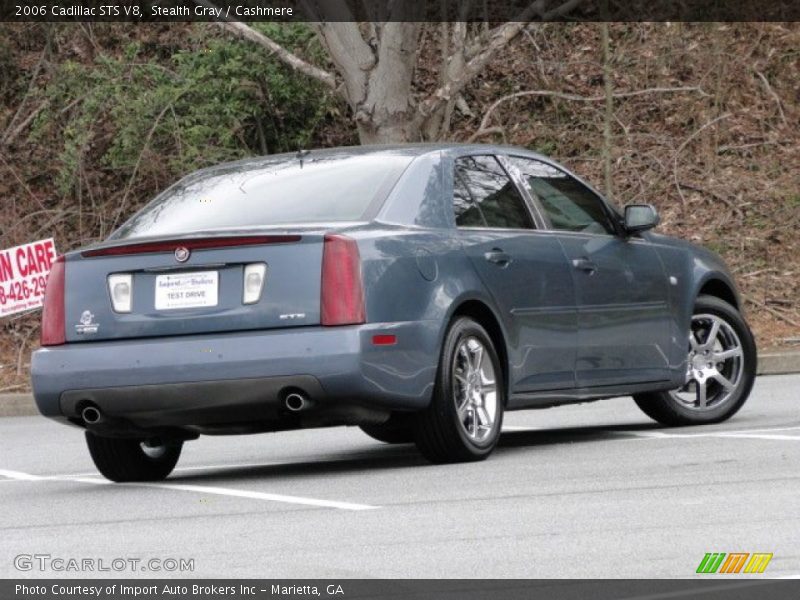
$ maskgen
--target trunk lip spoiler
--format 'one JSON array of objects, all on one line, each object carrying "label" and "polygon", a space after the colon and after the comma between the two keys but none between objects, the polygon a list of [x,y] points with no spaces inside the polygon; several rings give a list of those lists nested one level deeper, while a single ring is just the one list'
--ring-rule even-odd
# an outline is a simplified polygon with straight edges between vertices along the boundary
[{"label": "trunk lip spoiler", "polygon": [[143,241],[139,240],[121,244],[111,244],[98,246],[80,252],[81,256],[85,258],[139,254],[148,254],[168,252],[173,252],[178,248],[185,248],[191,251],[196,250],[216,249],[229,247],[295,243],[301,241],[303,236],[298,234],[256,234],[240,235],[227,235],[188,237],[184,238],[178,237],[174,238]]}]

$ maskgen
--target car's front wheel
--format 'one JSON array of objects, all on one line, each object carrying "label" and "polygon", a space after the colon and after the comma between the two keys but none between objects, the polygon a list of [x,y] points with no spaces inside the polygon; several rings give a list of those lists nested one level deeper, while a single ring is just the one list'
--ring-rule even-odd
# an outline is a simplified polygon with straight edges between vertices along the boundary
[{"label": "car's front wheel", "polygon": [[502,427],[505,391],[500,360],[490,337],[480,324],[469,318],[461,317],[452,324],[447,333],[444,341],[433,399],[429,407],[419,415],[416,436],[416,443],[422,454],[432,462],[439,463],[474,461],[486,458],[496,446]]},{"label": "car's front wheel", "polygon": [[649,416],[660,423],[670,426],[702,424],[720,422],[732,417],[743,405],[750,393],[755,379],[757,357],[756,346],[750,329],[738,311],[731,305],[715,297],[701,295],[697,300],[688,335],[688,349],[686,382],[680,389],[664,392],[646,393],[633,396],[636,404]]},{"label": "car's front wheel", "polygon": [[107,479],[117,482],[138,482],[163,480],[172,472],[181,454],[182,442],[178,441],[166,443],[155,440],[140,441],[142,440],[103,437],[87,431],[86,440],[90,454],[97,468]]}]

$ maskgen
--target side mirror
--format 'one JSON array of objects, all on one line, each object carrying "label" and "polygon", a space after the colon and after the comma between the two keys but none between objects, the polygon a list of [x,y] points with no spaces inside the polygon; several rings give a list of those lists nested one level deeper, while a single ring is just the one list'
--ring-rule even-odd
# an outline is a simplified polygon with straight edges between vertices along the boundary
[{"label": "side mirror", "polygon": [[624,226],[627,233],[632,234],[648,230],[653,228],[660,222],[660,218],[655,207],[649,204],[633,204],[625,206],[624,215]]}]

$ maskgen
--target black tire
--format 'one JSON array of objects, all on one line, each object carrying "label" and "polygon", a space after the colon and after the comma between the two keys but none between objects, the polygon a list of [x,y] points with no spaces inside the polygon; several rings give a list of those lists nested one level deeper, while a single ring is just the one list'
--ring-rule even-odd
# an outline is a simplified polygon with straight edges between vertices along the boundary
[{"label": "black tire", "polygon": [[634,400],[639,408],[652,419],[666,426],[683,426],[716,423],[729,419],[742,407],[751,392],[755,377],[757,362],[757,352],[755,342],[749,327],[739,312],[731,305],[716,297],[704,295],[697,298],[693,315],[709,314],[721,318],[732,328],[739,340],[742,352],[741,378],[737,387],[730,397],[718,406],[702,410],[685,406],[668,391],[646,393],[634,395]]},{"label": "black tire", "polygon": [[132,482],[159,481],[165,479],[173,470],[180,456],[183,442],[172,442],[160,446],[148,453],[143,449],[141,440],[102,437],[87,431],[86,439],[90,454],[97,468],[103,476],[112,481],[119,482]]},{"label": "black tire", "polygon": [[[489,456],[497,444],[502,428],[503,411],[506,397],[501,364],[491,339],[483,327],[470,318],[460,317],[452,323],[445,337],[438,368],[437,378],[432,401],[428,408],[418,415],[416,443],[422,454],[433,463],[450,463],[482,460]],[[485,439],[472,439],[463,426],[457,410],[455,395],[458,388],[454,375],[459,347],[472,339],[476,340],[482,345],[493,370],[495,387],[495,415],[490,427],[486,426]],[[473,411],[473,421],[477,414]]]},{"label": "black tire", "polygon": [[405,444],[414,442],[416,431],[414,418],[414,414],[393,413],[385,423],[377,424],[360,425],[359,428],[365,433],[374,439],[381,442],[389,444]]}]

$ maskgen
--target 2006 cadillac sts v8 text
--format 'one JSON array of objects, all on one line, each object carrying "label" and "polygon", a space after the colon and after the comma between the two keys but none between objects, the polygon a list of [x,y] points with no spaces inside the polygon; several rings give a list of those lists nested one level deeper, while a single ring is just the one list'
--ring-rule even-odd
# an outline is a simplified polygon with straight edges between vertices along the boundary
[{"label": "2006 cadillac sts v8 text", "polygon": [[485,459],[498,442],[505,411],[631,395],[645,413],[665,426],[710,423],[728,419],[744,404],[753,384],[757,352],[732,277],[720,258],[707,250],[649,231],[659,220],[651,205],[628,205],[622,214],[579,178],[545,157],[518,148],[475,145],[423,145],[334,149],[266,157],[217,166],[190,175],[160,194],[102,243],[60,256],[49,275],[42,321],[42,348],[33,355],[32,376],[35,399],[42,414],[85,429],[89,451],[100,472],[115,481],[164,479],[176,465],[183,443],[202,434],[235,434],[334,425],[358,425],[371,437],[390,443],[414,442],[432,462]]}]

